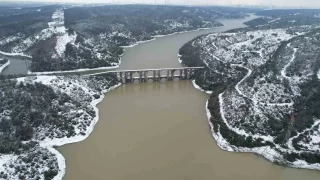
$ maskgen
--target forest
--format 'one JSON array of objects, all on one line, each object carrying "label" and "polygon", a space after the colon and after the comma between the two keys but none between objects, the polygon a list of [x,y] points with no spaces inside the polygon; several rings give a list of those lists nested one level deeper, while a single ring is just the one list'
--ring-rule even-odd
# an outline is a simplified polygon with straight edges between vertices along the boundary
[{"label": "forest", "polygon": [[181,60],[187,66],[201,65],[207,67],[195,76],[195,83],[203,89],[212,93],[207,107],[211,115],[210,120],[213,126],[214,136],[221,148],[230,148],[236,151],[257,153],[274,162],[282,165],[303,168],[319,169],[320,157],[319,153],[320,143],[319,139],[320,131],[320,118],[318,101],[320,85],[319,74],[320,66],[319,55],[320,31],[318,27],[319,20],[317,16],[320,11],[316,10],[295,10],[281,11],[274,10],[258,12],[257,15],[265,15],[265,17],[254,20],[248,22],[249,27],[230,31],[225,33],[201,35],[184,45],[180,50]]},{"label": "forest", "polygon": [[[320,21],[319,16],[320,18],[320,10],[318,9],[313,10],[311,9],[300,9],[284,10],[280,9],[282,10],[269,10],[257,12],[256,15],[261,16],[263,17],[258,18],[244,23],[250,27],[242,29],[245,31],[249,28],[252,30],[273,29],[282,28],[288,28],[288,31],[290,31],[290,28],[293,27],[313,26],[315,28],[319,25]],[[230,32],[238,31],[240,29],[234,29],[236,30],[231,30]]]},{"label": "forest", "polygon": [[0,51],[8,53],[21,53],[32,57],[32,62],[30,68],[32,72],[65,71],[89,68],[91,69],[104,67],[117,66],[120,62],[120,57],[123,53],[123,46],[132,45],[140,41],[150,40],[157,35],[165,35],[177,32],[195,30],[201,28],[211,28],[224,25],[217,21],[221,18],[244,18],[249,12],[253,13],[258,11],[258,9],[253,9],[221,7],[196,7],[174,6],[132,5],[81,6],[57,5],[39,7],[29,7],[18,9],[13,9],[5,10],[0,18]]},{"label": "forest", "polygon": [[40,145],[44,141],[53,141],[60,138],[71,138],[86,135],[87,131],[94,122],[94,120],[97,115],[91,102],[100,98],[105,90],[118,84],[114,76],[104,75],[102,76],[83,77],[77,76],[33,76],[10,79],[3,78],[0,82],[0,150],[1,158],[10,157],[11,161],[7,162],[4,167],[6,171],[0,173],[0,179],[12,178],[23,179],[53,179],[56,175],[59,169],[56,157],[48,149]]}]

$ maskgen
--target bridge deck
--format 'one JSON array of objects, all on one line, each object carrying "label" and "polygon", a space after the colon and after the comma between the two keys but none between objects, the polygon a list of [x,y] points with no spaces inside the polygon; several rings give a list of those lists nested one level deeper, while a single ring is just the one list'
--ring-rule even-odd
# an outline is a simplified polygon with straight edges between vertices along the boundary
[{"label": "bridge deck", "polygon": [[205,67],[183,67],[181,68],[167,68],[151,69],[144,69],[130,70],[126,70],[112,71],[104,72],[106,73],[110,73],[125,72],[134,72],[149,71],[157,71],[162,70],[160,71],[174,70],[178,70],[193,69],[202,69]]},{"label": "bridge deck", "polygon": [[[182,80],[183,79],[189,79],[199,70],[205,68],[203,67],[183,67],[181,68],[172,68],[152,69],[147,69],[129,70],[109,71],[93,74],[92,74],[88,76],[96,75],[111,74],[115,74],[119,82],[124,83],[129,83],[133,81],[138,80],[141,82],[145,82],[149,80],[159,81],[159,79],[168,79],[166,80],[171,81],[174,79],[178,78]],[[138,73],[138,76],[136,76],[136,73]],[[150,73],[152,74],[150,77]],[[176,74],[179,73],[178,75]]]}]

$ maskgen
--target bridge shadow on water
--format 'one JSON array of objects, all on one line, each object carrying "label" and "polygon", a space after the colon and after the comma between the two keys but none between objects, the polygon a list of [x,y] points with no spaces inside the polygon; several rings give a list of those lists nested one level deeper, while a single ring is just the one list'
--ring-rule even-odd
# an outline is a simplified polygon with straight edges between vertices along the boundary
[{"label": "bridge shadow on water", "polygon": [[139,93],[143,92],[144,93],[155,92],[159,92],[159,93],[163,92],[164,89],[166,89],[166,92],[170,91],[174,92],[175,91],[182,91],[192,84],[192,82],[188,80],[182,81],[180,81],[176,79],[177,80],[169,81],[163,80],[159,82],[155,82],[151,80],[150,80],[147,82],[142,83],[138,82],[136,82],[128,84],[124,84],[118,88],[120,88],[121,95],[122,94],[123,95],[127,93]]}]

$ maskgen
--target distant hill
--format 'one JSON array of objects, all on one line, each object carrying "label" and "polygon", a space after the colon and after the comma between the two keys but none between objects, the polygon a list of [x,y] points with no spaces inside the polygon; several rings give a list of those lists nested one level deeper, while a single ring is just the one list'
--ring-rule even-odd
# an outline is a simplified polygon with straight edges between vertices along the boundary
[{"label": "distant hill", "polygon": [[86,68],[97,68],[115,66],[119,64],[120,56],[123,52],[122,46],[126,46],[134,44],[140,41],[150,40],[157,35],[165,35],[177,32],[195,30],[201,28],[211,28],[223,25],[217,21],[221,18],[241,18],[245,17],[247,12],[257,12],[257,10],[231,8],[223,7],[196,7],[174,6],[132,5],[96,6],[73,6],[49,5],[51,6],[20,8],[22,9],[7,9],[0,13],[0,51],[8,53],[23,53],[32,57],[31,71],[37,72],[74,70]]}]

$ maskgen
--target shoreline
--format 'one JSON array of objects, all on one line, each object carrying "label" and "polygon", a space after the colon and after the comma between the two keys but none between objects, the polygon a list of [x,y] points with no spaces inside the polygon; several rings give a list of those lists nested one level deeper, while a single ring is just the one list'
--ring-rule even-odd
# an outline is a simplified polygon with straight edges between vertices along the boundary
[{"label": "shoreline", "polygon": [[4,55],[5,56],[15,57],[19,57],[32,58],[32,56],[27,55],[23,53],[9,53],[1,51],[0,50],[0,54]]},{"label": "shoreline", "polygon": [[[95,71],[104,70],[115,69],[119,68],[121,64],[121,60],[125,53],[126,49],[134,47],[138,45],[156,40],[158,38],[160,38],[173,35],[185,33],[198,31],[205,30],[214,29],[222,27],[224,27],[224,24],[223,26],[219,26],[210,28],[199,28],[194,30],[177,32],[165,35],[159,35],[151,36],[152,39],[148,40],[140,41],[138,41],[131,45],[125,46],[121,46],[119,47],[123,48],[124,52],[123,54],[119,55],[119,63],[116,64],[118,65],[105,67],[93,68],[87,68],[71,70],[61,71],[54,71],[36,72],[28,71],[27,75],[47,75],[54,74],[73,73],[78,72]],[[7,54],[12,54],[7,56],[20,56],[25,57],[32,58],[31,56],[25,55],[22,53],[14,53],[16,54],[11,53],[5,53]],[[1,52],[0,50],[0,54],[4,54],[5,52]]]},{"label": "shoreline", "polygon": [[[115,85],[101,91],[101,95],[99,99],[95,99],[94,97],[90,103],[95,113],[95,116],[90,123],[83,135],[80,134],[72,137],[68,138],[66,136],[62,138],[55,138],[51,139],[47,137],[43,140],[35,140],[35,142],[39,143],[39,147],[42,148],[46,149],[55,156],[57,161],[56,161],[58,165],[57,174],[58,175],[54,176],[53,180],[62,180],[66,172],[66,161],[65,157],[55,148],[57,147],[69,144],[71,144],[83,141],[88,138],[93,131],[95,126],[99,120],[100,119],[99,114],[99,110],[97,106],[100,103],[104,100],[106,93],[110,92],[110,91],[114,90],[122,85],[123,84],[119,83]],[[58,76],[47,76],[43,75],[45,76],[34,76],[37,77],[37,80],[33,82],[39,82],[43,84],[43,85],[50,86],[50,81],[56,78]],[[0,165],[2,165],[6,163],[7,162],[11,162],[15,160],[17,156],[16,156],[12,154],[0,154],[1,155],[0,160]],[[20,78],[16,78],[17,82],[24,82],[26,77],[22,77]],[[4,169],[2,168],[4,167],[0,166],[0,170]],[[93,93],[88,95],[93,96]]]},{"label": "shoreline", "polygon": [[[59,169],[58,174],[53,178],[58,180],[63,179],[66,172],[66,158],[54,147],[80,142],[86,139],[93,131],[97,122],[99,121],[99,110],[97,107],[98,104],[103,101],[106,93],[111,91],[122,85],[119,84],[102,91],[103,95],[98,99],[89,103],[93,106],[96,116],[91,122],[84,136],[74,136],[69,138],[53,139],[46,139],[43,141],[39,142],[40,147],[45,148],[56,156],[58,164]],[[213,29],[223,27],[221,26],[210,28],[200,28],[195,30],[176,32],[171,34],[163,35],[159,35],[153,36],[153,39],[149,40],[136,42],[135,44],[128,46],[124,46],[124,53],[118,57],[121,57],[117,66],[105,67],[89,69],[80,69],[68,71],[62,71],[42,72],[28,72],[28,74],[35,75],[40,75],[61,73],[84,72],[93,70],[104,70],[120,68],[119,67],[121,63],[121,58],[124,54],[126,48],[130,48],[138,45],[144,43],[155,40],[162,37],[185,33],[190,32],[199,31],[205,29]],[[194,81],[193,86],[199,90],[201,89]],[[182,65],[182,61],[179,57],[179,61]],[[11,55],[14,56],[16,55]],[[24,56],[27,57],[29,56]]]},{"label": "shoreline", "polygon": [[83,141],[89,137],[89,136],[93,131],[95,126],[99,120],[99,110],[97,106],[98,104],[102,102],[105,96],[105,94],[117,88],[123,84],[120,83],[116,85],[102,91],[102,96],[98,99],[93,100],[90,104],[94,109],[96,116],[88,127],[86,131],[84,136],[81,135],[68,138],[62,138],[50,139],[46,139],[43,141],[39,142],[39,146],[47,149],[56,156],[58,164],[59,169],[58,174],[52,179],[55,180],[62,180],[66,172],[66,161],[65,157],[54,147],[64,146],[63,145],[75,143]]},{"label": "shoreline", "polygon": [[203,90],[200,86],[196,84],[195,80],[192,80],[192,85],[193,83],[194,88],[200,91],[210,95],[214,92],[211,91],[207,91]]},{"label": "shoreline", "polygon": [[8,60],[8,62],[4,64],[0,67],[0,72],[1,74],[3,70],[10,65],[10,60]]},{"label": "shoreline", "polygon": [[220,26],[218,26],[210,28],[199,28],[192,30],[183,31],[171,33],[170,34],[158,35],[151,36],[151,39],[148,40],[138,41],[135,43],[131,45],[125,46],[120,46],[120,47],[125,49],[128,48],[134,47],[140,44],[146,43],[152,41],[157,40],[155,39],[160,38],[174,35],[179,34],[185,33],[198,31],[203,30],[208,30],[217,28],[224,27],[224,25]]},{"label": "shoreline", "polygon": [[[278,161],[276,161],[277,159],[284,160],[279,157],[279,153],[277,152],[269,146],[267,146],[252,148],[237,147],[232,145],[224,139],[220,133],[215,134],[214,129],[214,127],[211,121],[210,122],[211,117],[212,117],[209,109],[208,108],[208,104],[209,100],[207,100],[205,107],[206,108],[207,118],[208,121],[210,126],[212,136],[216,142],[219,147],[223,150],[230,152],[247,153],[251,153],[256,154],[261,157],[262,157],[272,163],[277,164]],[[290,164],[284,165],[279,165],[286,168],[306,169],[315,170],[320,170],[320,164],[308,164],[307,162],[300,160],[298,160]]]},{"label": "shoreline", "polygon": [[[232,145],[225,139],[223,137],[219,132],[217,133],[214,132],[214,126],[210,120],[212,116],[209,109],[208,108],[209,99],[208,99],[205,105],[206,112],[208,121],[213,139],[215,140],[220,149],[230,152],[247,153],[251,153],[256,154],[261,157],[262,157],[272,163],[277,164],[278,160],[284,160],[278,152],[273,149],[269,146],[267,146],[252,148],[237,147],[233,145]],[[305,169],[316,170],[320,170],[320,165],[319,163],[315,164],[309,164],[305,161],[301,160],[296,161],[286,165],[281,165],[282,167],[289,168]],[[192,80],[193,86],[198,90],[205,93],[209,94],[213,93],[211,91],[207,91],[203,90],[200,86],[196,84],[195,80]],[[222,96],[222,92],[218,97]],[[222,109],[220,106],[220,111],[221,113]],[[221,101],[220,97],[218,101]]]},{"label": "shoreline", "polygon": [[91,68],[83,69],[79,69],[67,71],[54,71],[40,72],[36,72],[28,71],[27,75],[45,75],[62,74],[67,73],[84,72],[91,71],[106,70],[119,68],[120,63],[119,65],[106,67],[95,68],[89,69]]}]

